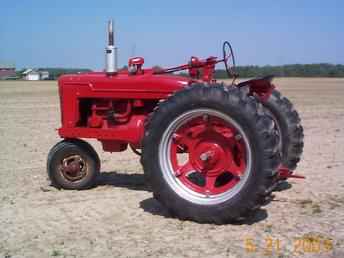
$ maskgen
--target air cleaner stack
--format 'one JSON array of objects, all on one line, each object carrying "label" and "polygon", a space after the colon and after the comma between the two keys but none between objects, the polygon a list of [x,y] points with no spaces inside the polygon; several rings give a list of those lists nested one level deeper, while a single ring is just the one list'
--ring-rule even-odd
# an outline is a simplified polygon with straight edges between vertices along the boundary
[{"label": "air cleaner stack", "polygon": [[108,45],[106,48],[106,73],[110,75],[113,74],[117,73],[117,48],[114,43],[114,35],[113,22],[111,19],[108,23]]}]

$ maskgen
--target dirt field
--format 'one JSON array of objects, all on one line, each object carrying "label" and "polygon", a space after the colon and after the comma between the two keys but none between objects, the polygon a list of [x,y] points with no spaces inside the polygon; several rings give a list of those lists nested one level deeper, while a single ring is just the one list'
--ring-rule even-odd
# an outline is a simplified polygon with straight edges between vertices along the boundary
[{"label": "dirt field", "polygon": [[239,225],[226,225],[220,226],[181,221],[171,217],[152,197],[151,193],[146,191],[143,179],[143,172],[136,155],[129,151],[117,154],[102,153],[99,142],[92,141],[102,158],[102,174],[96,188],[85,191],[59,191],[49,186],[46,176],[46,157],[49,150],[59,139],[55,130],[60,122],[56,82],[0,82],[0,257],[195,257],[344,257],[344,79],[276,79],[275,84],[279,85],[282,92],[294,102],[301,115],[305,131],[305,153],[297,171],[307,176],[306,180],[290,180],[290,189],[275,193],[275,198],[269,205],[265,206],[253,217]]}]

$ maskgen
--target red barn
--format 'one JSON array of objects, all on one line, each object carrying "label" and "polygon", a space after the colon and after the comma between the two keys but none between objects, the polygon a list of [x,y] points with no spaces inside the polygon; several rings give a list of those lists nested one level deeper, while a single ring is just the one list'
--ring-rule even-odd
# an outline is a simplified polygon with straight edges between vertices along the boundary
[{"label": "red barn", "polygon": [[0,80],[7,79],[9,77],[14,77],[16,76],[15,67],[14,65],[4,65],[0,64]]}]

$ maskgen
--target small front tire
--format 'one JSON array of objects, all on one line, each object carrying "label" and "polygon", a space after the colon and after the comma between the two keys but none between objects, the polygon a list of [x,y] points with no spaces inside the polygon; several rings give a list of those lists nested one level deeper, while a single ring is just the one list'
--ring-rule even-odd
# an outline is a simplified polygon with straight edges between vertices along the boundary
[{"label": "small front tire", "polygon": [[94,184],[100,170],[100,161],[98,156],[94,149],[87,142],[77,139],[71,139],[69,140],[64,140],[56,144],[49,152],[47,162],[47,172],[53,186],[59,189],[61,188],[71,190],[79,190],[91,188]]}]

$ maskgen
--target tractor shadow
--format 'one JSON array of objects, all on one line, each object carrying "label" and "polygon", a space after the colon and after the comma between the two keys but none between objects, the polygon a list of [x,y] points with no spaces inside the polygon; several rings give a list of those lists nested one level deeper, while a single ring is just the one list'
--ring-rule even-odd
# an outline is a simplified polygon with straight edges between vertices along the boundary
[{"label": "tractor shadow", "polygon": [[289,189],[292,188],[292,184],[291,184],[287,181],[281,181],[276,187],[274,190],[276,192],[281,192]]},{"label": "tractor shadow", "polygon": [[[144,191],[150,192],[149,186],[146,186],[143,174],[136,173],[132,174],[119,173],[115,171],[105,172],[100,173],[96,180],[96,186],[110,186],[131,189],[129,190]],[[174,216],[169,213],[169,211],[153,198],[148,198],[141,201],[139,205],[146,212],[156,216],[160,216],[166,218],[172,218],[178,220]],[[234,225],[251,225],[259,222],[265,220],[268,216],[267,211],[263,208],[259,208],[246,218],[239,221],[233,222],[229,224]],[[281,188],[276,191],[282,191],[290,188],[292,186],[287,182],[286,182],[279,186]],[[263,207],[274,200],[272,199],[267,199],[265,203],[263,203]]]},{"label": "tractor shadow", "polygon": [[[179,219],[175,217],[170,214],[167,209],[163,207],[160,203],[153,198],[148,198],[140,202],[140,206],[144,211],[153,214],[151,215],[160,216],[166,218],[170,218],[178,220]],[[267,212],[265,209],[259,208],[259,209],[252,213],[251,215],[244,219],[229,223],[227,224],[234,225],[252,225],[261,221],[265,220],[268,216]]]},{"label": "tractor shadow", "polygon": [[149,191],[149,188],[145,185],[144,176],[143,174],[139,174],[137,173],[131,174],[119,173],[115,171],[110,171],[112,172],[103,172],[97,177],[95,186],[111,186],[115,187],[126,188],[131,190],[144,191]]}]

